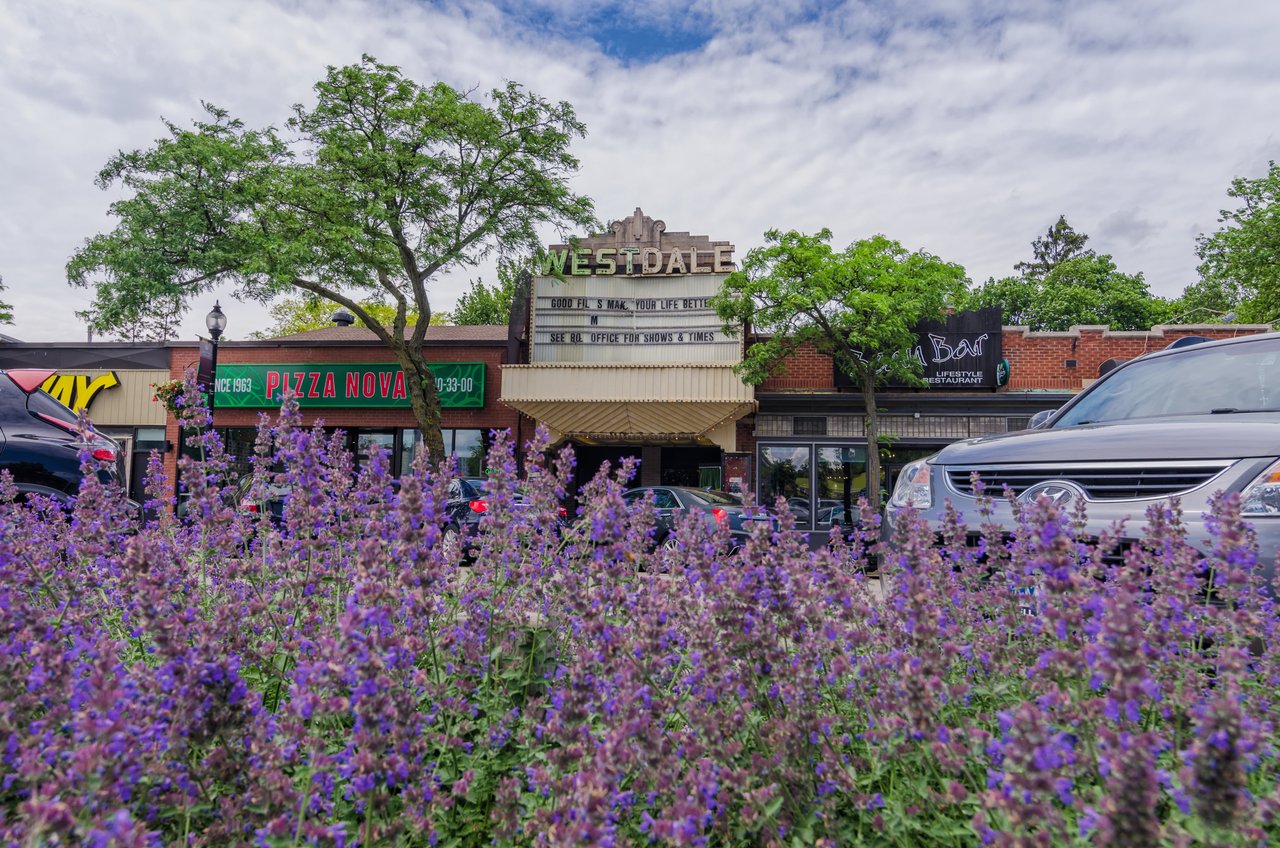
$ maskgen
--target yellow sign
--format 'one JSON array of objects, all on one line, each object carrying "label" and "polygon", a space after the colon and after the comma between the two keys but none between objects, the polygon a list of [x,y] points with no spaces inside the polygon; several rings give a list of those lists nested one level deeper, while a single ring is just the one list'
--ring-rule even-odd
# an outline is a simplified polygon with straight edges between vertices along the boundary
[{"label": "yellow sign", "polygon": [[94,378],[80,374],[56,374],[50,377],[40,387],[64,405],[76,412],[89,407],[97,394],[102,390],[121,385],[114,371]]}]

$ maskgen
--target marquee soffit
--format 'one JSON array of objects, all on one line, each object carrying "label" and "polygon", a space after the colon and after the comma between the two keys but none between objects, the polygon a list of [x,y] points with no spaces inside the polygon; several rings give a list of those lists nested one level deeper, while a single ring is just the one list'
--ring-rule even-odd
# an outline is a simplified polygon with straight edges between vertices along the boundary
[{"label": "marquee soffit", "polygon": [[612,438],[634,440],[681,438],[704,442],[709,432],[756,409],[753,390],[734,373],[731,366],[676,365],[669,366],[609,364],[605,365],[559,364],[503,366],[501,402],[570,437]]}]

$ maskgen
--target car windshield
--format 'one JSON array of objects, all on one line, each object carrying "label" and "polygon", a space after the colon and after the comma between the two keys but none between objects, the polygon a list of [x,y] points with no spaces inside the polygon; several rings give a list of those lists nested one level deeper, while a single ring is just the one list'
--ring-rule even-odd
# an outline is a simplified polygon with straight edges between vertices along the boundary
[{"label": "car windshield", "polygon": [[1280,409],[1280,376],[1276,368],[1280,353],[1280,339],[1271,338],[1250,342],[1201,348],[1188,348],[1178,354],[1137,361],[1118,370],[1086,394],[1053,423],[1054,428],[1091,423],[1151,417],[1272,411]]}]

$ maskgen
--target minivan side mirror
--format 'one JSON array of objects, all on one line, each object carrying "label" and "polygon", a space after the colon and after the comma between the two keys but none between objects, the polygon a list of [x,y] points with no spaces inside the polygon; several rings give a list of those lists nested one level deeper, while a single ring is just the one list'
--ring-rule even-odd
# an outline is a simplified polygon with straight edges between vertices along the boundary
[{"label": "minivan side mirror", "polygon": [[1043,410],[1036,413],[1030,418],[1026,428],[1031,430],[1043,428],[1050,418],[1055,414],[1056,410]]}]

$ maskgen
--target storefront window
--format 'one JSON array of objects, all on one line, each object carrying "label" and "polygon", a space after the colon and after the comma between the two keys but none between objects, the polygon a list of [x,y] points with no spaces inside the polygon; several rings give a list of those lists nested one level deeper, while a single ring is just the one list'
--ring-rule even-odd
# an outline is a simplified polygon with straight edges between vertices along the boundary
[{"label": "storefront window", "polygon": [[761,504],[771,507],[779,496],[787,500],[796,519],[797,529],[808,529],[811,525],[811,481],[812,447],[808,445],[793,446],[787,445],[768,445],[759,448],[759,499]]},{"label": "storefront window", "polygon": [[[445,450],[457,457],[458,477],[485,477],[485,454],[484,431],[477,429],[443,429],[442,438]],[[423,441],[417,429],[403,429],[400,435],[399,473],[403,475],[411,472],[413,460],[423,450]]]},{"label": "storefront window", "polygon": [[858,499],[866,495],[866,452],[864,447],[820,447],[817,454],[816,479],[815,530],[827,531],[833,523],[846,527],[852,527],[858,516]]},{"label": "storefront window", "polygon": [[403,476],[411,471],[413,462],[420,451],[422,443],[421,433],[415,428],[401,430],[401,445],[398,465],[399,469],[399,475]]},{"label": "storefront window", "polygon": [[385,451],[389,460],[394,455],[395,445],[395,434],[392,432],[356,431],[356,457],[357,466],[362,466],[369,462],[373,455],[379,450]]},{"label": "storefront window", "polygon": [[[445,431],[445,445],[457,458],[459,477],[485,477],[485,455],[483,431],[478,429],[472,430],[460,430]],[[449,435],[453,437],[451,446]]]}]

